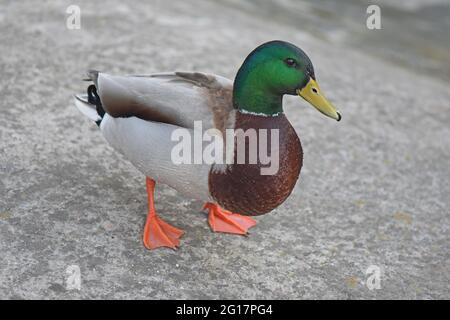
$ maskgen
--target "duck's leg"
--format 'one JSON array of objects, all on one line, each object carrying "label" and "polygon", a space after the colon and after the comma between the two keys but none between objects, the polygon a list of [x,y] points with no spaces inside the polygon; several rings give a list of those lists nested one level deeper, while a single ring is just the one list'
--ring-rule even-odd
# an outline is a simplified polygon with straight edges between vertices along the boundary
[{"label": "duck's leg", "polygon": [[208,221],[211,228],[215,232],[220,232],[236,234],[245,235],[247,234],[249,228],[255,226],[257,222],[253,219],[247,216],[232,213],[222,208],[218,205],[213,203],[208,202],[204,204],[203,210],[207,209],[209,212]]},{"label": "duck's leg", "polygon": [[183,231],[172,226],[165,222],[157,216],[154,204],[154,199],[155,181],[147,177],[146,180],[146,184],[148,196],[148,214],[144,230],[143,238],[144,246],[148,249],[154,249],[160,247],[169,247],[175,249],[180,243],[179,238],[183,235]]}]

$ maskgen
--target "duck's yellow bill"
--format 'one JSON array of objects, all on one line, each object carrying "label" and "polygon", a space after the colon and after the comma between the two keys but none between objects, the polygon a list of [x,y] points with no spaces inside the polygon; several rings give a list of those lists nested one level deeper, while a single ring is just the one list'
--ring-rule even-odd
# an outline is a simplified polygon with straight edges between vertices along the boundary
[{"label": "duck's yellow bill", "polygon": [[336,109],[331,102],[329,102],[321,92],[319,87],[317,83],[314,79],[310,78],[310,79],[306,86],[302,89],[297,91],[298,95],[305,99],[307,101],[319,111],[325,115],[334,119],[338,121],[342,118],[340,114]]}]

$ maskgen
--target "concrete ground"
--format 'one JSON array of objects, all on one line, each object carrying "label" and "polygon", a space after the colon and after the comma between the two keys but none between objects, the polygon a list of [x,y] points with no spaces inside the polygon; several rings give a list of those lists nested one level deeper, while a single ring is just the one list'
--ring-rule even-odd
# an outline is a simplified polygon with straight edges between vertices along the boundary
[{"label": "concrete ground", "polygon": [[[254,299],[449,299],[450,129],[450,85],[428,73],[375,58],[361,50],[321,37],[299,25],[289,24],[237,8],[231,0],[227,4],[203,1],[155,1],[130,5],[118,0],[102,5],[87,1],[76,1],[81,9],[81,30],[66,29],[66,8],[73,2],[2,1],[0,8],[0,239],[0,298],[87,299],[247,298]],[[144,177],[109,147],[96,127],[79,113],[72,103],[71,94],[84,90],[86,84],[80,81],[86,69],[95,68],[117,74],[144,73],[172,70],[195,70],[211,72],[232,78],[246,55],[259,44],[272,39],[283,39],[301,46],[312,59],[321,88],[343,113],[343,121],[338,123],[322,116],[297,97],[285,98],[286,114],[301,138],[304,150],[304,167],[294,192],[284,204],[268,215],[256,218],[259,222],[248,238],[210,232],[200,203],[182,197],[175,191],[160,184],[157,190],[157,210],[166,221],[186,231],[179,251],[164,249],[151,252],[143,249],[141,236],[147,208]],[[69,290],[67,268],[74,265],[81,269],[81,290]],[[372,282],[377,267],[381,270],[379,290],[367,285]],[[365,6],[359,22],[365,31]]]}]

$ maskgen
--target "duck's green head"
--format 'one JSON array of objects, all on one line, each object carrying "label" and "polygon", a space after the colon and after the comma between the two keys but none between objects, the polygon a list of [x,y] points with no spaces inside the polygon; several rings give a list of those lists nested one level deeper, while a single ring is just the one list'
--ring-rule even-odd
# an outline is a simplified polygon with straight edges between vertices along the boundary
[{"label": "duck's green head", "polygon": [[235,108],[245,112],[266,115],[275,115],[282,112],[282,98],[284,94],[299,95],[324,114],[339,121],[341,116],[334,106],[329,102],[321,92],[315,78],[314,69],[309,57],[299,48],[289,43],[282,41],[270,41],[259,46],[248,55],[236,76],[234,83],[233,101]]}]

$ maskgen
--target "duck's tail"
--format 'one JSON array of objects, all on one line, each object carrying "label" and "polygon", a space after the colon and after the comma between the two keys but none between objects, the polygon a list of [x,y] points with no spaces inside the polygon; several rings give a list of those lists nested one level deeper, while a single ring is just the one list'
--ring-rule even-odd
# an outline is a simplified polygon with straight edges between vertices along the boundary
[{"label": "duck's tail", "polygon": [[75,95],[75,104],[80,111],[82,113],[90,119],[93,120],[99,127],[105,113],[100,98],[97,93],[97,87],[96,89],[98,75],[98,71],[92,70],[87,72],[88,78],[84,80],[95,82],[87,87],[87,94],[79,94]]}]

